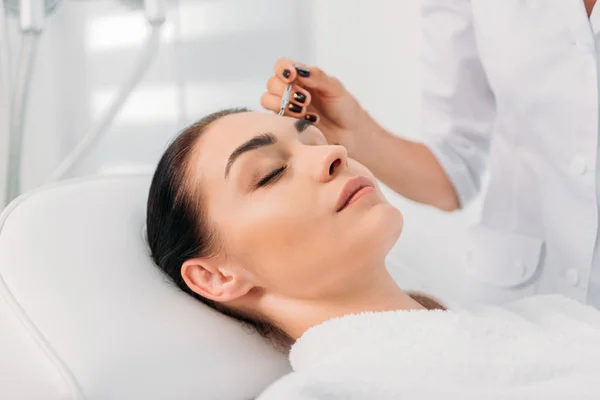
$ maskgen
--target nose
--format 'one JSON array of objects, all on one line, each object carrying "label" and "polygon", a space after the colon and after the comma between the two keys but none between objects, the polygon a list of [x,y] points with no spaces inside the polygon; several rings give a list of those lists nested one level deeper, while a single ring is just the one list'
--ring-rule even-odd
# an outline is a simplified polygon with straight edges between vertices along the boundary
[{"label": "nose", "polygon": [[324,151],[322,161],[319,165],[318,174],[319,181],[323,182],[327,182],[335,178],[347,164],[347,152],[345,147],[337,145],[332,145],[328,146],[321,146]]}]

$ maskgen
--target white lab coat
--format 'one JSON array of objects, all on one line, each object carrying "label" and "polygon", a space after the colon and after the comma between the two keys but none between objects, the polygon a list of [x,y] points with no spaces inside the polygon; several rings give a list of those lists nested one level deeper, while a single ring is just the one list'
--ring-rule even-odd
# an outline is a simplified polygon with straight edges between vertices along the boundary
[{"label": "white lab coat", "polygon": [[600,306],[600,260],[597,254],[596,239],[598,231],[597,171],[599,125],[598,66],[600,47],[600,4],[596,6],[589,21],[582,0],[423,0],[424,29],[422,82],[423,86],[423,128],[430,147],[448,174],[457,191],[462,207],[466,206],[479,192],[484,169],[489,166],[489,180],[480,223],[470,230],[465,255],[466,278],[463,292],[469,297],[486,302],[503,302],[538,293],[560,293],[577,300]]}]

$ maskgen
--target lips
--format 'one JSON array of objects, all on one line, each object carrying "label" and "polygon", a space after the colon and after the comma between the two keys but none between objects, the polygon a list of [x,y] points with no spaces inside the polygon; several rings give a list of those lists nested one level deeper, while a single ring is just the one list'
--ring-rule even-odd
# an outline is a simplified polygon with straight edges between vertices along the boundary
[{"label": "lips", "polygon": [[374,189],[374,183],[369,179],[363,176],[358,176],[348,180],[344,186],[343,186],[338,199],[336,210],[336,212],[339,212],[346,208],[352,201],[357,194],[366,188]]}]

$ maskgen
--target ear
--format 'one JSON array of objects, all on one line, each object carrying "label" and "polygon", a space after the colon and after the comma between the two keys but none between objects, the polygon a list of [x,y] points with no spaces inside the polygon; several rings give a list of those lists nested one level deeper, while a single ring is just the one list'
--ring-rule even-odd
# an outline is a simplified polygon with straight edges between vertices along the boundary
[{"label": "ear", "polygon": [[190,289],[196,293],[206,298],[220,302],[228,302],[240,298],[249,292],[254,286],[251,281],[244,276],[240,269],[226,263],[219,262],[217,259],[209,259],[195,258],[186,261],[182,266],[181,273],[183,279]]}]

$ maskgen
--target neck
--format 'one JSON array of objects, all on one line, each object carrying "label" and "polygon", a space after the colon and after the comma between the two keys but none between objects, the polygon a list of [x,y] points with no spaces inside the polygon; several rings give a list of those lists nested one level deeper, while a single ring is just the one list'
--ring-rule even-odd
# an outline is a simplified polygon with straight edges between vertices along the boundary
[{"label": "neck", "polygon": [[314,326],[333,318],[364,312],[377,312],[399,310],[424,309],[425,307],[415,300],[408,294],[400,289],[389,274],[385,267],[374,269],[369,276],[362,276],[356,286],[350,283],[345,291],[333,298],[313,300],[282,298],[274,296],[269,300],[263,302],[262,312],[266,315],[271,315],[278,325],[294,339],[298,339],[305,331]]}]

